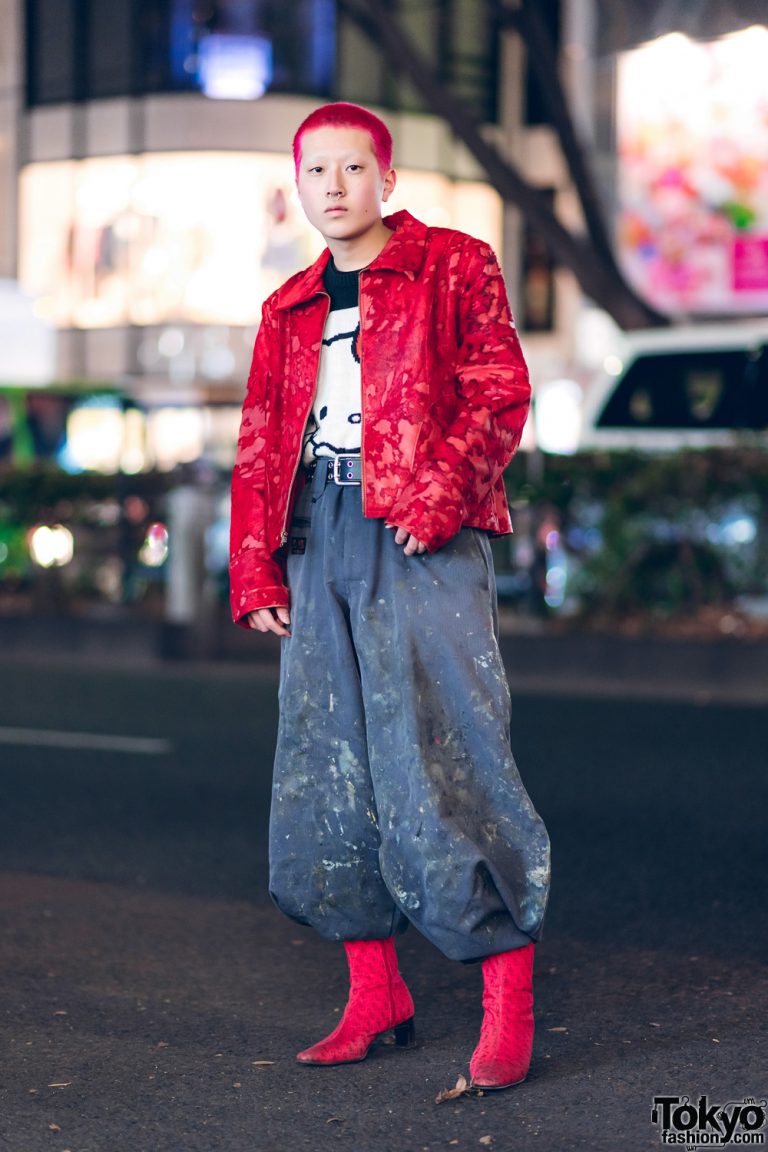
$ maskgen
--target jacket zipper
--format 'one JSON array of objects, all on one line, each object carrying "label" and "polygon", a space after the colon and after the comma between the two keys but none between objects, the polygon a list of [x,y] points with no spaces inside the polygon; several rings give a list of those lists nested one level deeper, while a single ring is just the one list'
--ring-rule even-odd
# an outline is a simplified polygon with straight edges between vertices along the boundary
[{"label": "jacket zipper", "polygon": [[[288,542],[288,521],[291,510],[291,496],[304,449],[303,436],[317,391],[320,362],[320,354],[317,363],[313,392],[301,426],[299,441],[299,451],[295,463],[289,488],[286,509],[280,541],[281,548]],[[323,331],[330,311],[330,296],[326,293],[322,293],[326,298],[327,302],[326,313],[323,323]]]}]

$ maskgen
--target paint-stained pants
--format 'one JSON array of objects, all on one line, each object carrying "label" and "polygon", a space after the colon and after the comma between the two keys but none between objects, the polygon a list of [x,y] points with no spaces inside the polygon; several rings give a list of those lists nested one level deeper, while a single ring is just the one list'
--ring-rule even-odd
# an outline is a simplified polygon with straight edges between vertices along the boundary
[{"label": "paint-stained pants", "polygon": [[270,892],[277,906],[290,917],[337,941],[384,938],[413,924],[449,958],[466,961],[525,945],[540,936],[549,887],[549,840],[521,781],[509,744],[510,698],[499,649],[495,582],[489,541],[485,532],[465,527],[437,553],[407,556],[382,519],[363,518],[360,486],[340,487],[327,482],[320,467],[297,501],[289,534],[288,582],[291,593],[291,637],[281,639],[280,710],[270,826]]}]

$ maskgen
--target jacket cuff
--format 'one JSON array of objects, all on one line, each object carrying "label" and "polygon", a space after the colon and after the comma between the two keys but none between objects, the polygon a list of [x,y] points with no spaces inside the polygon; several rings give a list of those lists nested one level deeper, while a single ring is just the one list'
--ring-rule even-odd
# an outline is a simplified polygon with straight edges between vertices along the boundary
[{"label": "jacket cuff", "polygon": [[234,622],[241,627],[250,630],[247,617],[250,612],[263,608],[289,607],[289,591],[284,585],[276,585],[271,587],[266,587],[242,593],[238,598],[236,603],[232,601],[232,614]]},{"label": "jacket cuff", "polygon": [[284,574],[279,563],[271,557],[256,557],[246,554],[238,564],[237,560],[230,565],[230,602],[233,621],[243,627],[250,627],[244,617],[250,612],[263,607],[288,607],[290,600],[289,591],[285,584]]}]

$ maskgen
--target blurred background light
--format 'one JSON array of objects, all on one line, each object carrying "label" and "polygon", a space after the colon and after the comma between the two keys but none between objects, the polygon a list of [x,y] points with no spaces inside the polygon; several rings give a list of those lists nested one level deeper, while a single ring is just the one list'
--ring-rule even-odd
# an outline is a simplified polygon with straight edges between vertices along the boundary
[{"label": "blurred background light", "polygon": [[30,554],[34,562],[43,568],[62,567],[72,561],[74,553],[74,542],[72,534],[65,526],[57,524],[52,527],[45,525],[41,525],[32,529],[28,537]]},{"label": "blurred background light", "polygon": [[581,424],[582,390],[575,381],[568,379],[558,379],[544,383],[536,391],[534,405],[534,419],[537,443],[542,450],[553,453],[570,454],[576,451],[579,443]]},{"label": "blurred background light", "polygon": [[200,44],[198,56],[198,70],[202,92],[209,98],[239,100],[258,99],[265,93],[272,79],[272,44],[264,38],[219,34],[211,34],[204,38]]},{"label": "blurred background light", "polygon": [[71,412],[67,420],[66,447],[58,462],[69,472],[90,471],[112,473],[119,470],[124,438],[124,416],[117,401],[99,397],[92,402],[85,402]]},{"label": "blurred background light", "polygon": [[166,328],[161,334],[158,340],[157,346],[158,350],[163,357],[171,358],[180,354],[183,350],[185,341],[184,335],[178,328]]},{"label": "blurred background light", "polygon": [[169,534],[165,525],[159,522],[149,524],[144,541],[139,552],[139,561],[147,567],[161,567],[167,559],[169,548]]},{"label": "blurred background light", "polygon": [[711,523],[707,529],[707,537],[711,543],[734,547],[753,543],[757,536],[757,524],[753,517],[746,515],[737,515],[727,517],[719,523]]}]

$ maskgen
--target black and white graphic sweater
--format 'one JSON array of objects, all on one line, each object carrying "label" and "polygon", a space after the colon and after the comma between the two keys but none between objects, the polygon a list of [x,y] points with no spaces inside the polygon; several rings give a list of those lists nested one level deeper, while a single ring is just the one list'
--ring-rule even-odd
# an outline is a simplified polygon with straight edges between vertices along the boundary
[{"label": "black and white graphic sweater", "polygon": [[331,257],[324,273],[324,286],[330,297],[330,310],[324,330],[319,368],[317,392],[304,435],[303,464],[309,464],[319,456],[333,456],[342,452],[359,452],[361,447],[361,377],[359,348],[360,326],[359,299],[359,271],[338,272]]}]

